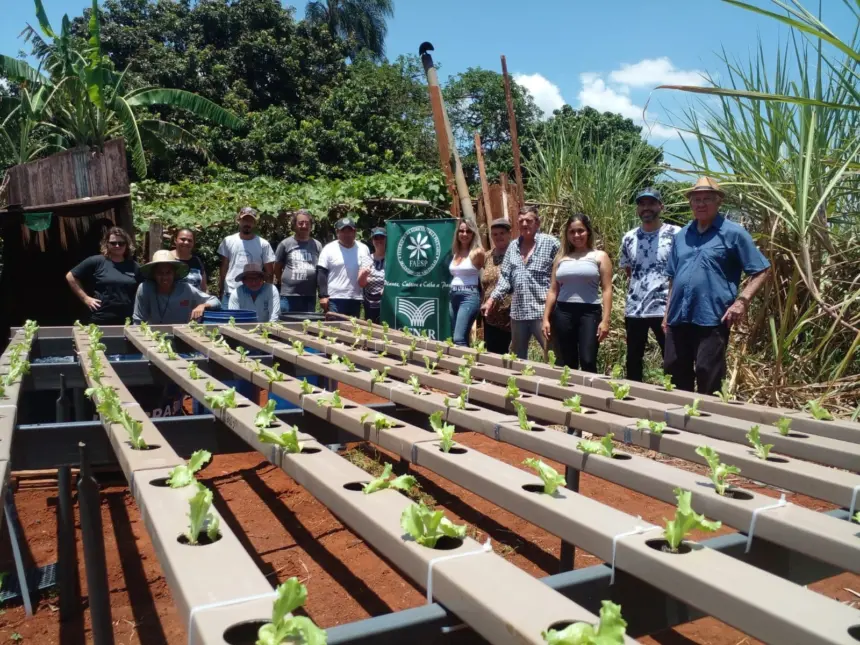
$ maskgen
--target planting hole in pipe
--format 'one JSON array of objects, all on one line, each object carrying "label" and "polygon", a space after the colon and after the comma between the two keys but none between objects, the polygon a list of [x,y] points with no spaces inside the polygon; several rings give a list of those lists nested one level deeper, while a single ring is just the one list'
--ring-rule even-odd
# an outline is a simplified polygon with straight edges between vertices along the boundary
[{"label": "planting hole in pipe", "polygon": [[343,485],[343,488],[347,490],[352,491],[362,492],[365,485],[370,482],[350,482]]},{"label": "planting hole in pipe", "polygon": [[130,441],[124,443],[126,443],[132,450],[141,451],[150,451],[159,449],[161,446],[157,444],[148,444],[146,447],[140,448],[133,447]]},{"label": "planting hole in pipe", "polygon": [[530,493],[543,494],[544,490],[544,484],[526,484],[522,486],[522,489]]},{"label": "planting hole in pipe", "polygon": [[563,631],[563,630],[577,622],[581,622],[582,621],[567,620],[565,621],[558,621],[551,624],[548,628],[548,630]]},{"label": "planting hole in pipe", "polygon": [[226,629],[223,635],[224,641],[230,645],[254,645],[257,641],[259,629],[270,621],[263,619],[259,620],[250,620],[235,624]]},{"label": "planting hole in pipe", "polygon": [[216,543],[222,538],[222,534],[219,532],[213,541],[205,532],[201,532],[198,538],[197,544],[191,544],[185,534],[182,534],[177,537],[177,542],[183,545],[196,547],[207,546]]},{"label": "planting hole in pipe", "polygon": [[860,642],[860,624],[852,626],[848,630],[848,635],[856,641]]},{"label": "planting hole in pipe", "polygon": [[[462,546],[464,542],[464,539],[444,536],[439,538],[436,545],[431,549],[435,551],[449,551],[454,550]],[[411,536],[405,536],[407,539],[412,540]],[[427,549],[432,547],[423,547]]]},{"label": "planting hole in pipe", "polygon": [[[766,461],[772,463],[779,463],[783,464],[785,463],[789,463],[788,459],[781,457],[772,456],[768,456]],[[755,456],[755,452],[751,450],[747,453],[754,456]]]},{"label": "planting hole in pipe", "polygon": [[[461,447],[455,446],[450,448],[447,454],[451,454],[458,455],[464,454],[468,452],[468,450]],[[440,445],[439,450],[444,453]]]},{"label": "planting hole in pipe", "polygon": [[292,455],[303,455],[316,454],[321,452],[321,448],[310,447],[306,447],[308,448],[303,447],[300,453],[286,453]]},{"label": "planting hole in pipe", "polygon": [[613,452],[612,457],[612,459],[619,460],[628,460],[632,458],[632,455],[626,454],[628,453],[617,452]]},{"label": "planting hole in pipe", "polygon": [[521,399],[525,399],[530,398],[533,396],[530,394],[521,394],[519,398]]},{"label": "planting hole in pipe", "polygon": [[466,406],[464,409],[467,411],[473,412],[481,410],[480,409],[480,408],[473,406]]},{"label": "planting hole in pipe", "polygon": [[795,432],[789,432],[788,436],[789,438],[802,439],[808,439],[809,435],[801,433]]},{"label": "planting hole in pipe", "polygon": [[543,432],[547,429],[546,428],[541,426],[537,426],[537,425],[532,427],[530,431],[533,432]]},{"label": "planting hole in pipe", "polygon": [[738,489],[729,488],[726,492],[725,496],[736,500],[743,501],[751,501],[754,497],[752,494],[746,491]]},{"label": "planting hole in pipe", "polygon": [[168,481],[169,477],[162,477],[154,479],[149,482],[150,485],[156,487],[169,487]]},{"label": "planting hole in pipe", "polygon": [[672,552],[667,540],[663,539],[652,539],[646,541],[646,545],[655,550],[672,555],[680,555],[692,552],[692,547],[686,542],[682,542],[679,546],[677,552]]}]

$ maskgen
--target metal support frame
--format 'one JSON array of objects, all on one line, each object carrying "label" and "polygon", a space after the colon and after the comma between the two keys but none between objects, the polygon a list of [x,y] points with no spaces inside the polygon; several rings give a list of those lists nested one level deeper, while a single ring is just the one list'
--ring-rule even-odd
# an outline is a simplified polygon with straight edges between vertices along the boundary
[{"label": "metal support frame", "polygon": [[[559,560],[559,572],[572,571],[575,567],[575,545],[562,540],[561,542]],[[566,488],[575,492],[579,492],[580,476],[580,471],[569,466],[565,466],[565,472]],[[578,437],[582,436],[581,431],[572,428],[568,428],[568,433]]]},{"label": "metal support frame", "polygon": [[[597,565],[546,577],[541,581],[596,614],[600,610],[600,600],[611,599],[624,607],[624,616],[628,623],[627,634],[634,638],[653,633],[703,617],[701,612],[665,594],[647,583],[619,571],[614,585],[609,585],[611,569],[606,565]],[[459,619],[436,602],[414,608],[330,628],[327,632],[329,645],[397,645],[408,642],[412,645],[451,645],[484,643],[483,639],[469,629],[460,625]],[[700,542],[702,546],[719,551],[798,584],[803,585],[838,574],[840,570],[812,558],[763,540],[757,540],[749,553],[745,555],[746,537],[741,534],[729,534]],[[845,519],[848,513],[842,509],[826,514]]]},{"label": "metal support frame", "polygon": [[4,503],[4,513],[10,537],[10,541],[22,600],[25,608],[25,615],[30,618],[33,614],[33,608],[26,568],[23,558],[24,553],[21,547],[21,542],[23,535],[14,501],[14,497],[11,487],[7,487]]}]

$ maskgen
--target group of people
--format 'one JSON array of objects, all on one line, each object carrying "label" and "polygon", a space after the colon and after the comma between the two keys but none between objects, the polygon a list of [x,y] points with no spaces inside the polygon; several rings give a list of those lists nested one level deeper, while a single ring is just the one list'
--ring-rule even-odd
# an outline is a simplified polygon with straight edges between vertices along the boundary
[{"label": "group of people", "polygon": [[[292,215],[292,233],[275,248],[256,233],[257,212],[247,206],[238,212],[238,231],[220,243],[219,297],[209,294],[205,266],[194,252],[194,232],[182,228],[174,234],[174,250],[157,251],[150,262],[140,267],[133,259],[133,240],[123,228],[108,229],[99,255],[87,258],[66,275],[71,289],[91,311],[91,320],[99,324],[122,324],[127,317],[155,324],[178,324],[202,317],[207,309],[251,310],[261,322],[278,320],[282,312],[301,314],[315,312],[318,303],[324,311],[359,317],[363,305],[365,318],[378,323],[385,277],[386,230],[378,227],[371,230],[372,249],[356,238],[356,221],[346,216],[335,223],[337,239],[324,245],[312,237],[313,217],[303,209]],[[745,316],[750,300],[766,281],[769,264],[745,229],[719,213],[725,191],[712,179],[703,177],[686,193],[695,219],[682,228],[661,221],[663,204],[660,192],[650,187],[634,197],[640,225],[623,236],[619,264],[629,278],[625,311],[627,378],[641,381],[648,334],[651,330],[664,354],[664,369],[681,389],[711,393],[718,388],[726,372],[725,356],[731,326]],[[538,207],[526,206],[518,214],[519,236],[513,240],[508,219],[495,219],[490,226],[491,250],[484,250],[476,224],[464,219],[457,222],[450,262],[450,319],[454,344],[466,346],[475,320],[483,315],[486,350],[526,358],[532,337],[545,350],[552,346],[564,366],[596,373],[598,346],[609,335],[613,282],[613,261],[605,251],[595,249],[595,233],[587,214],[570,215],[559,239],[541,232]],[[752,276],[742,293],[738,294],[742,273]]]}]

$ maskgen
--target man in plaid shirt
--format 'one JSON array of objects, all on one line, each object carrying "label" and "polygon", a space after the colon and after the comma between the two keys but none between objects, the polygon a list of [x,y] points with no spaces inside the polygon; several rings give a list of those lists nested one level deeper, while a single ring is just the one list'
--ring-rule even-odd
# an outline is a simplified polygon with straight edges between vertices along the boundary
[{"label": "man in plaid shirt", "polygon": [[521,209],[518,218],[520,236],[508,247],[501,267],[499,281],[491,296],[482,309],[485,316],[491,312],[497,302],[502,300],[505,295],[512,293],[511,318],[512,344],[514,353],[521,359],[527,358],[529,341],[532,335],[545,350],[546,344],[541,325],[547,293],[550,285],[553,263],[560,246],[559,239],[539,232],[540,220],[537,207],[528,206]]}]

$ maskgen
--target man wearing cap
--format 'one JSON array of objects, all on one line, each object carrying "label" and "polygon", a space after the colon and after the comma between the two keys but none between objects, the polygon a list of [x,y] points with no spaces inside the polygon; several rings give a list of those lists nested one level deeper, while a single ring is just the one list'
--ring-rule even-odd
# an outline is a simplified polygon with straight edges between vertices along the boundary
[{"label": "man wearing cap", "polygon": [[627,340],[626,371],[628,380],[643,381],[643,358],[650,329],[653,333],[663,353],[665,337],[662,327],[668,297],[669,279],[664,273],[675,235],[680,229],[675,225],[663,223],[660,217],[663,207],[661,195],[657,189],[650,186],[636,195],[637,214],[642,225],[624,234],[621,245],[619,266],[625,269],[628,280],[628,287],[625,310],[625,323]]},{"label": "man wearing cap", "polygon": [[[719,211],[725,193],[716,181],[702,176],[687,193],[694,219],[676,234],[665,272],[670,281],[667,307],[664,323],[666,334],[664,369],[680,389],[694,391],[694,381],[698,392],[709,394],[719,390],[726,373],[726,353],[730,327],[744,318],[751,300],[767,279],[770,265],[744,228],[728,220]],[[751,277],[742,294],[737,295],[742,272]]]},{"label": "man wearing cap", "polygon": [[371,239],[373,246],[373,251],[372,255],[359,270],[358,281],[359,286],[363,288],[363,299],[366,319],[379,325],[381,316],[381,303],[385,279],[385,260],[387,233],[384,227],[374,227],[371,232]]},{"label": "man wearing cap", "polygon": [[257,322],[275,322],[279,320],[280,312],[280,300],[277,288],[265,280],[265,275],[262,266],[256,263],[248,263],[244,267],[242,272],[236,278],[240,285],[236,290],[232,292],[229,299],[228,308],[255,311],[257,315]]},{"label": "man wearing cap", "polygon": [[280,303],[282,312],[310,313],[315,312],[317,287],[316,265],[323,246],[318,240],[311,238],[313,219],[308,211],[301,209],[293,214],[291,221],[294,234],[280,242],[275,253],[276,259],[274,273],[275,277],[280,283],[281,294]]},{"label": "man wearing cap", "polygon": [[335,226],[338,239],[324,246],[319,258],[317,268],[318,288],[321,306],[325,311],[355,317],[360,315],[363,293],[358,281],[360,269],[371,262],[370,251],[366,245],[356,240],[356,224],[352,218],[345,217],[337,221]]},{"label": "man wearing cap", "polygon": [[[511,241],[511,224],[506,218],[492,220],[490,228],[490,235],[492,242],[492,252],[485,262],[480,278],[482,291],[486,298],[483,304],[486,305],[499,281],[502,266],[505,255]],[[507,294],[484,318],[484,339],[487,351],[493,353],[504,354],[509,352],[511,341],[511,295]]]},{"label": "man wearing cap", "polygon": [[133,317],[134,323],[146,322],[150,324],[185,324],[192,319],[199,319],[206,309],[220,309],[221,305],[218,299],[199,290],[188,283],[179,281],[189,273],[189,266],[174,257],[170,251],[161,250],[154,253],[152,261],[140,268],[140,272],[145,279],[138,287],[134,303]]},{"label": "man wearing cap", "polygon": [[219,291],[223,305],[227,308],[230,294],[237,289],[240,283],[237,278],[247,264],[254,263],[262,266],[265,273],[266,282],[272,282],[274,268],[275,256],[269,242],[255,234],[255,229],[258,217],[256,211],[250,207],[244,207],[238,212],[237,220],[239,227],[239,232],[223,239],[217,251],[221,259],[221,263],[219,275]]}]

